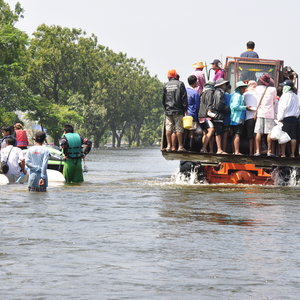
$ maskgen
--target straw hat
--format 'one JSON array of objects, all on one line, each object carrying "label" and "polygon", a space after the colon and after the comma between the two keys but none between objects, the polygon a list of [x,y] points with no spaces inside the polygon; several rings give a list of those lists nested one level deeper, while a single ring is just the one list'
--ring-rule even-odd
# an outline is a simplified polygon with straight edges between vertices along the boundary
[{"label": "straw hat", "polygon": [[197,62],[192,65],[194,68],[204,68],[207,66],[201,61]]}]

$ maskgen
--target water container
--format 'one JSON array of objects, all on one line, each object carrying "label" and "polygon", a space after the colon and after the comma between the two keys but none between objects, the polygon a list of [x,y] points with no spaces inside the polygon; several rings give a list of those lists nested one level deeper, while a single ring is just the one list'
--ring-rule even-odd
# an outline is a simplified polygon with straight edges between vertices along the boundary
[{"label": "water container", "polygon": [[193,127],[193,117],[189,116],[184,116],[183,119],[183,128],[185,129],[189,129]]}]

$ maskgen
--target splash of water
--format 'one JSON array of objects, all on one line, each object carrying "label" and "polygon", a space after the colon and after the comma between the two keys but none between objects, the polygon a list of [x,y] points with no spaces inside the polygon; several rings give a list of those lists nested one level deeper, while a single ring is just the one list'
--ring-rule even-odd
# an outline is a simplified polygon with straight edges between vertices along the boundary
[{"label": "splash of water", "polygon": [[185,172],[180,172],[179,168],[171,177],[171,182],[175,184],[185,184],[189,185],[198,184],[206,184],[208,183],[204,180],[199,180],[198,177],[198,171],[194,169],[190,170],[192,171],[187,173]]},{"label": "splash of water", "polygon": [[277,168],[272,172],[272,176],[275,185],[284,186],[299,186],[300,184],[299,172],[299,168],[294,168],[296,167],[292,168],[287,168],[283,169]]}]

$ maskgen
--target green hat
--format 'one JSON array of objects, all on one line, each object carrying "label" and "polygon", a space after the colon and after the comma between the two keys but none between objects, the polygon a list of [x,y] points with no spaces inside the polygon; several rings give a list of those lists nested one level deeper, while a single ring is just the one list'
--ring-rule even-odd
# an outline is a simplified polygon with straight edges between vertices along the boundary
[{"label": "green hat", "polygon": [[241,87],[248,87],[248,84],[246,84],[242,81],[238,81],[236,84],[236,86],[235,90]]}]

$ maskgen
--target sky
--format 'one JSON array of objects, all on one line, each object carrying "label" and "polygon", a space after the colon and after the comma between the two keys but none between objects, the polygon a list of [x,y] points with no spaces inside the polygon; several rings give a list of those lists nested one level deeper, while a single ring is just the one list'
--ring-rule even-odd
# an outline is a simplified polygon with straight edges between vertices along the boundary
[{"label": "sky", "polygon": [[[31,35],[40,24],[57,25],[72,28],[82,28],[88,35],[95,34],[98,38],[98,43],[110,48],[114,51],[126,53],[130,57],[145,60],[145,65],[152,76],[157,75],[162,82],[167,81],[166,74],[169,69],[176,69],[182,81],[186,82],[187,77],[193,72],[192,64],[198,61],[204,61],[209,65],[216,57],[225,63],[226,56],[239,56],[246,48],[246,42],[252,39],[256,44],[256,50],[261,58],[270,59],[280,59],[300,73],[299,44],[299,27],[300,0],[253,0],[249,1],[233,0],[153,0],[149,1],[141,0],[18,0],[25,11],[24,16],[15,26]],[[4,0],[13,8],[17,0]]]}]

